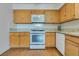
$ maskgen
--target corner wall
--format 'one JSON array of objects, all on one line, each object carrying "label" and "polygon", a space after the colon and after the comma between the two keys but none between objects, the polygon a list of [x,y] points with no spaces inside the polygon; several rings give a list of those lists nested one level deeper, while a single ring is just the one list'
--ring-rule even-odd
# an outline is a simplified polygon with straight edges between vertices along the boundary
[{"label": "corner wall", "polygon": [[0,2],[0,54],[1,54],[10,48],[9,41],[9,29],[11,25],[12,21],[12,5],[10,4],[3,3],[1,4]]}]

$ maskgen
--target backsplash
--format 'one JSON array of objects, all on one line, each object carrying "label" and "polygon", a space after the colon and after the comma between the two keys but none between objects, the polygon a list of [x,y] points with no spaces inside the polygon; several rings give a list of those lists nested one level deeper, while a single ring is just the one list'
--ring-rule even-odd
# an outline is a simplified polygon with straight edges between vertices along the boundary
[{"label": "backsplash", "polygon": [[79,32],[79,20],[75,20],[75,21],[68,22],[61,25],[62,31],[73,32]]},{"label": "backsplash", "polygon": [[24,31],[33,29],[38,30],[39,29],[43,29],[49,31],[57,31],[58,24],[40,24],[42,25],[38,24],[16,24],[15,27],[12,28],[11,26],[10,31],[15,31],[19,30]]},{"label": "backsplash", "polygon": [[57,29],[57,26],[59,25],[53,24],[41,24],[43,25],[40,24],[42,26],[37,26],[38,24],[18,24],[17,23],[16,28],[29,28],[30,29],[35,28],[39,29],[38,28],[51,29]]},{"label": "backsplash", "polygon": [[[40,29],[44,29],[50,31],[58,31],[58,25],[60,24],[41,24],[43,25],[35,24],[14,24],[14,26],[10,28],[10,31],[16,31],[20,29],[21,29],[21,31],[29,30],[33,29],[37,29],[35,30],[42,28]],[[61,24],[61,31],[64,32],[79,32],[79,20],[75,20],[75,21],[68,22],[63,24]]]}]

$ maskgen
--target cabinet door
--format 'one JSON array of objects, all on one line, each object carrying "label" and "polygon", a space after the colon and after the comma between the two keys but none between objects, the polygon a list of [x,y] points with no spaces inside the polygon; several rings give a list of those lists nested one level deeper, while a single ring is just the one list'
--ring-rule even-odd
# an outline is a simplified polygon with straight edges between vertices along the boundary
[{"label": "cabinet door", "polygon": [[75,3],[75,18],[78,19],[79,17],[79,3]]},{"label": "cabinet door", "polygon": [[66,18],[65,20],[66,16],[66,6],[65,5],[63,6],[62,7],[59,11],[60,13],[60,23],[63,22],[65,22]]},{"label": "cabinet door", "polygon": [[74,19],[75,15],[75,4],[73,3],[67,3],[66,6],[66,21],[69,21]]},{"label": "cabinet door", "polygon": [[45,43],[46,47],[55,47],[56,44],[54,43],[56,42],[55,39],[55,33],[47,32],[45,38],[46,38]]},{"label": "cabinet door", "polygon": [[19,47],[19,36],[17,32],[17,34],[15,33],[12,35],[10,35],[10,46],[11,48],[15,47]]},{"label": "cabinet door", "polygon": [[50,10],[46,10],[45,13],[45,19],[46,23],[59,23],[59,12],[58,11]]},{"label": "cabinet door", "polygon": [[29,33],[21,32],[20,35],[20,47],[29,47],[30,43],[30,34]]},{"label": "cabinet door", "polygon": [[24,32],[20,32],[19,35],[20,35],[19,44],[20,47],[25,47],[25,33]]},{"label": "cabinet door", "polygon": [[79,54],[78,55],[79,51],[79,48],[77,44],[67,40],[66,41],[65,54],[67,56],[78,56]]},{"label": "cabinet door", "polygon": [[14,23],[19,24],[31,23],[31,11],[27,10],[14,10]]},{"label": "cabinet door", "polygon": [[32,23],[31,18],[31,11],[29,10],[25,10],[26,16],[26,20],[25,18],[26,22],[24,23]]},{"label": "cabinet door", "polygon": [[43,10],[32,10],[32,14],[44,14],[46,12]]},{"label": "cabinet door", "polygon": [[30,47],[30,33],[28,32],[25,33],[26,39],[26,47]]},{"label": "cabinet door", "polygon": [[20,47],[26,47],[26,40],[27,42],[26,37],[24,34],[24,36],[20,36]]}]

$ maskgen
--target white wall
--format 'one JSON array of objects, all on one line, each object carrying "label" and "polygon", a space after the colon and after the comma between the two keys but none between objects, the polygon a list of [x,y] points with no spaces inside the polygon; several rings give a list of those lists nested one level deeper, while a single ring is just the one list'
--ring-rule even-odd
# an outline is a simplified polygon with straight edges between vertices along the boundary
[{"label": "white wall", "polygon": [[11,26],[12,20],[12,5],[10,4],[0,4],[0,54],[6,51],[6,50],[10,48],[9,41],[9,27]]}]

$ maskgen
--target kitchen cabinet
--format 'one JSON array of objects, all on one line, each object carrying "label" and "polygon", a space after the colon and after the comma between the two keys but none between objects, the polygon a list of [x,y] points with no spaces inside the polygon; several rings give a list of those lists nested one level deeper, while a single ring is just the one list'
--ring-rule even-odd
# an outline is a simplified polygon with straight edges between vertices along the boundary
[{"label": "kitchen cabinet", "polygon": [[56,43],[55,38],[55,33],[51,32],[46,32],[45,37],[45,43],[46,47],[55,47]]},{"label": "kitchen cabinet", "polygon": [[66,42],[65,51],[65,55],[68,56],[79,56],[79,45],[78,41],[79,43],[79,38],[67,35],[66,36]]},{"label": "kitchen cabinet", "polygon": [[78,56],[79,54],[79,49],[78,45],[71,41],[66,40],[66,53],[65,51],[67,57],[68,56]]},{"label": "kitchen cabinet", "polygon": [[66,16],[65,17],[66,21],[69,21],[74,19],[75,15],[75,10],[76,12],[75,8],[75,4],[73,3],[67,3],[66,6]]},{"label": "kitchen cabinet", "polygon": [[60,22],[59,20],[60,23],[65,22],[66,18],[65,20],[66,16],[66,6],[64,4],[64,7],[63,5],[59,11],[60,20],[59,18]]},{"label": "kitchen cabinet", "polygon": [[10,46],[13,47],[28,47],[29,49],[30,41],[30,33],[28,32],[11,32],[10,35]]},{"label": "kitchen cabinet", "polygon": [[31,11],[29,10],[15,10],[13,11],[14,17],[14,23],[17,24],[26,24],[31,23]]},{"label": "kitchen cabinet", "polygon": [[14,47],[18,47],[19,45],[19,33],[14,32],[16,33],[11,32],[10,35],[10,47],[13,48]]},{"label": "kitchen cabinet", "polygon": [[65,34],[60,33],[56,33],[56,47],[60,52],[62,55],[65,55]]},{"label": "kitchen cabinet", "polygon": [[33,12],[30,14],[37,14],[37,15],[41,14],[45,14],[45,10],[30,10]]},{"label": "kitchen cabinet", "polygon": [[79,3],[75,3],[75,18],[78,19],[79,19]]},{"label": "kitchen cabinet", "polygon": [[79,19],[79,3],[67,3],[65,4],[61,7],[59,12],[60,16],[60,23],[66,22],[74,20]]},{"label": "kitchen cabinet", "polygon": [[59,11],[57,10],[46,10],[45,13],[45,22],[50,24],[51,23],[59,23]]},{"label": "kitchen cabinet", "polygon": [[28,32],[21,32],[19,33],[20,35],[20,47],[29,47],[30,43],[30,33]]}]

